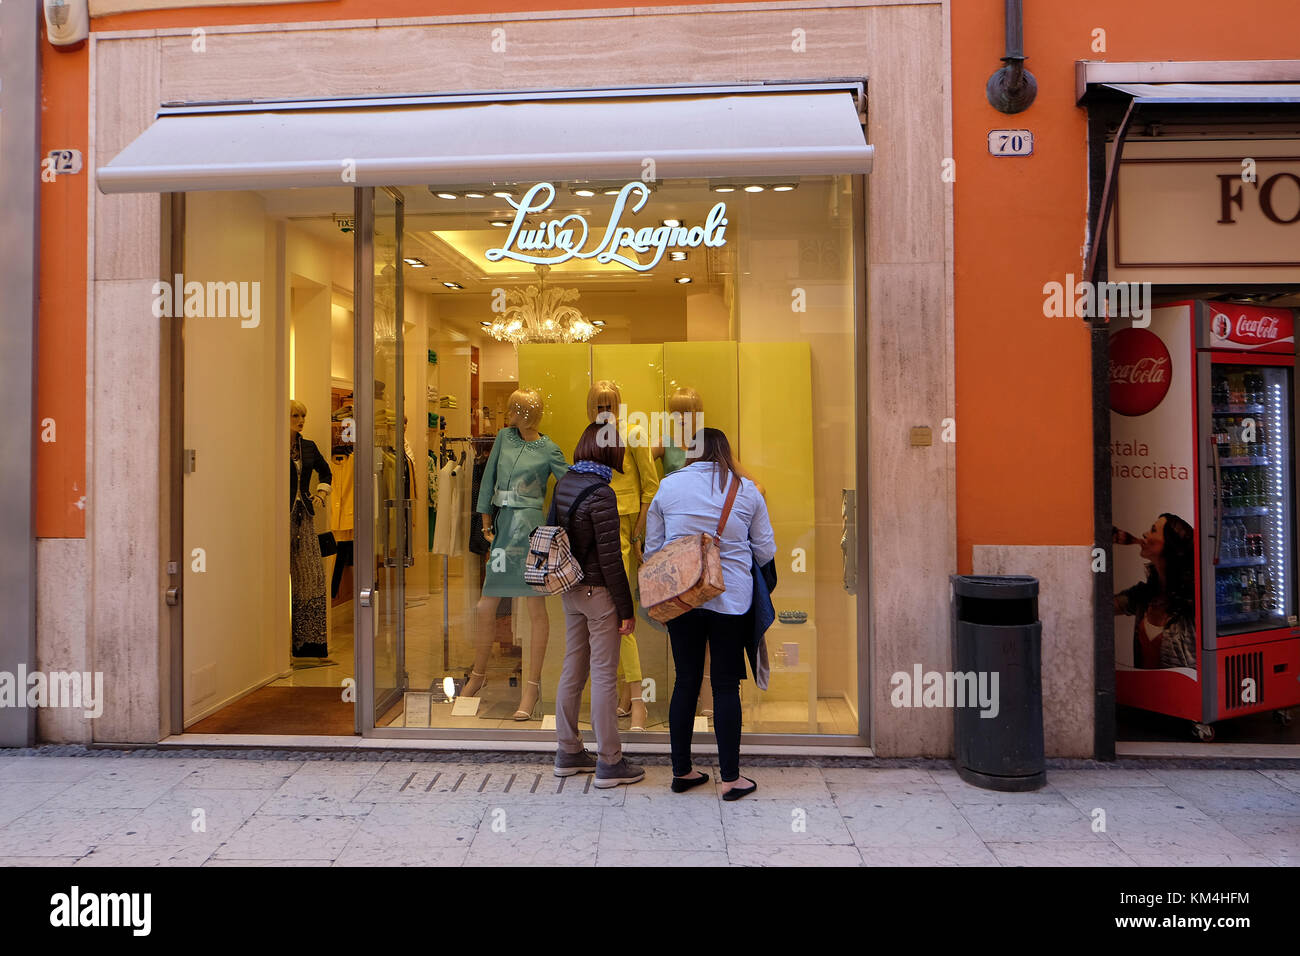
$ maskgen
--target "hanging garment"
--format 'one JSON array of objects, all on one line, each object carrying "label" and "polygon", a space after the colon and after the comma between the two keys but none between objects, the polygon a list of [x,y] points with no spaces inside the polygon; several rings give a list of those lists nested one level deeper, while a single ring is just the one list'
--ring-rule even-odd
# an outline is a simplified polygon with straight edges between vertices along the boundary
[{"label": "hanging garment", "polygon": [[459,519],[460,507],[459,494],[460,484],[458,474],[459,464],[454,458],[445,464],[437,475],[437,496],[438,502],[437,519],[431,552],[452,556],[460,554],[463,547],[463,541],[459,532],[460,524]]},{"label": "hanging garment", "polygon": [[557,480],[568,471],[568,464],[557,444],[544,434],[527,443],[516,428],[510,427],[498,432],[486,467],[476,505],[478,514],[491,514],[496,507],[494,538],[485,560],[486,570],[482,595],[506,597],[536,596],[537,592],[524,582],[523,573],[530,533],[544,522],[543,508],[550,476]]},{"label": "hanging garment", "polygon": [[355,456],[350,453],[342,456],[336,455],[332,458],[333,485],[328,504],[329,510],[329,528],[339,540],[349,539],[353,537],[354,527],[353,501]]},{"label": "hanging garment", "polygon": [[[472,553],[483,555],[489,551],[489,546],[483,533],[481,520],[474,513],[469,516],[469,540],[468,545]],[[470,501],[476,502],[479,497],[483,477],[486,471],[487,459],[475,460],[472,469],[471,482]]]}]

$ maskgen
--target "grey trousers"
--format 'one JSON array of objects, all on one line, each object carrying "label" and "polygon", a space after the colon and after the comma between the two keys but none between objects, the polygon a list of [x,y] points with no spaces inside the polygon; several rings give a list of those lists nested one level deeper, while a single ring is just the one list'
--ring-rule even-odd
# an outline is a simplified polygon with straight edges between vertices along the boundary
[{"label": "grey trousers", "polygon": [[605,764],[616,764],[623,758],[616,712],[618,697],[617,678],[620,644],[618,613],[607,589],[603,586],[591,587],[581,584],[562,595],[566,625],[566,649],[556,697],[556,726],[558,749],[574,755],[584,749],[578,727],[581,696],[589,674],[591,681],[591,720],[596,737],[598,758]]}]

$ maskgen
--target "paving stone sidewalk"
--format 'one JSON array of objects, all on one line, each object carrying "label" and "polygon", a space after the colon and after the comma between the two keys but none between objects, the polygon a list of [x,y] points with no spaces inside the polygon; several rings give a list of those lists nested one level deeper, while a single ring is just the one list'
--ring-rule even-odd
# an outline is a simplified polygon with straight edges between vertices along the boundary
[{"label": "paving stone sidewalk", "polygon": [[[908,761],[906,766],[802,761],[745,762],[743,771],[759,783],[757,794],[732,803],[721,801],[713,784],[673,795],[665,757],[646,757],[647,779],[631,787],[597,791],[585,775],[557,779],[543,754],[444,754],[433,759],[381,754],[334,758],[302,753],[106,752],[63,747],[31,751],[0,750],[0,865],[149,866],[597,865],[973,866],[1294,866],[1300,864],[1300,771],[1293,762],[1250,769],[1127,761],[1102,767],[1074,761],[1074,769],[1049,769],[1049,786],[1034,793],[1008,794],[977,789],[963,782],[945,761]],[[717,765],[697,764],[717,781]]]}]

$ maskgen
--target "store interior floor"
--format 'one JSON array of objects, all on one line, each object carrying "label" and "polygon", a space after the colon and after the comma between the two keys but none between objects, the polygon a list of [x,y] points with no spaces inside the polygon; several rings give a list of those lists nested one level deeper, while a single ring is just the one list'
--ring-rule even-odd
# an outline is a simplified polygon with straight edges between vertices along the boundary
[{"label": "store interior floor", "polygon": [[[187,728],[188,733],[349,735],[355,732],[352,705],[343,703],[340,689],[346,679],[354,677],[353,601],[332,607],[328,657],[319,663],[313,659],[295,659],[293,671]],[[434,728],[492,730],[543,730],[543,717],[554,713],[554,690],[563,658],[562,621],[553,621],[544,672],[542,703],[529,721],[513,720],[521,692],[522,652],[518,646],[495,644],[477,716],[451,716],[452,703],[434,700],[430,722]],[[466,640],[453,636],[470,633],[469,622],[449,612],[449,638],[444,662],[441,590],[409,590],[406,599],[406,663],[410,691],[437,691],[448,674],[460,681],[468,672],[474,652]],[[811,730],[806,700],[765,700],[749,680],[742,684],[743,721],[747,732],[778,733],[807,733]],[[856,734],[856,716],[843,699],[823,697],[817,703],[817,732],[823,734]],[[670,674],[667,636],[642,624],[639,642],[644,674]],[[667,732],[671,684],[647,704],[647,732]],[[406,726],[401,700],[376,720],[378,726]],[[584,700],[580,721],[582,729],[589,730],[589,704]],[[621,732],[632,734],[630,717],[619,720]]]},{"label": "store interior floor", "polygon": [[[1289,724],[1284,724],[1270,711],[1215,723],[1214,743],[1267,744],[1297,744],[1296,756],[1300,758],[1300,720],[1292,719]],[[1121,742],[1172,742],[1183,743],[1196,741],[1191,721],[1129,707],[1119,706],[1116,712],[1116,741]],[[1300,717],[1296,709],[1292,709],[1292,717]]]}]

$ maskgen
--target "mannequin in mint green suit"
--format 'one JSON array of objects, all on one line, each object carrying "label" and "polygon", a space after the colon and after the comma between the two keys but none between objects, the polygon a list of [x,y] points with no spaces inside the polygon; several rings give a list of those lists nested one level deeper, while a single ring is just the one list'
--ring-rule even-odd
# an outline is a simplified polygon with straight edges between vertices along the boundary
[{"label": "mannequin in mint green suit", "polygon": [[493,638],[496,608],[501,597],[523,597],[527,603],[530,622],[530,660],[518,710],[513,714],[515,720],[529,720],[540,699],[540,682],[549,634],[549,619],[544,598],[522,580],[530,532],[545,522],[543,509],[550,478],[557,480],[567,472],[569,464],[555,442],[537,430],[543,408],[540,395],[535,389],[516,390],[509,399],[506,417],[508,425],[498,433],[484,473],[476,506],[490,549],[486,557],[485,581],[477,610],[476,658],[462,697],[477,697],[484,686]]}]

